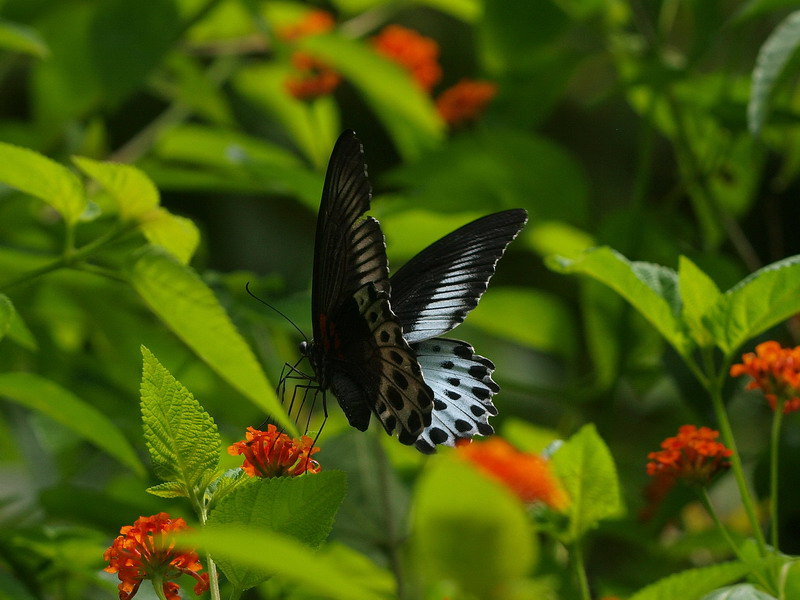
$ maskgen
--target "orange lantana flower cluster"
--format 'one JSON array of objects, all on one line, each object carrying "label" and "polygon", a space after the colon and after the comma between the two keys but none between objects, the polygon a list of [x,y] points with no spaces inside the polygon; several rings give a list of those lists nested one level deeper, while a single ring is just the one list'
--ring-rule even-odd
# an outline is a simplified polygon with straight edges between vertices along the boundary
[{"label": "orange lantana flower cluster", "polygon": [[476,120],[496,94],[497,88],[495,84],[490,82],[462,79],[460,82],[441,93],[436,100],[437,110],[444,120],[451,125],[458,125]]},{"label": "orange lantana flower cluster", "polygon": [[668,483],[682,479],[690,483],[703,484],[710,482],[716,474],[730,466],[728,459],[733,452],[717,440],[720,433],[707,427],[698,428],[693,425],[684,425],[679,428],[678,436],[666,438],[661,445],[662,450],[648,454],[647,473]]},{"label": "orange lantana flower cluster", "polygon": [[[287,78],[285,85],[290,94],[296,98],[304,100],[316,98],[333,92],[341,81],[341,75],[323,61],[305,52],[298,50],[292,54],[291,61],[295,72]],[[333,29],[335,25],[335,18],[329,13],[322,10],[311,10],[298,23],[278,29],[278,36],[288,43],[305,37],[325,33]]]},{"label": "orange lantana flower cluster", "polygon": [[242,468],[250,477],[256,476],[266,478],[286,476],[297,476],[307,472],[312,473],[318,473],[321,468],[318,462],[310,457],[320,449],[313,446],[313,440],[307,436],[303,436],[299,439],[293,439],[284,433],[279,432],[274,424],[269,424],[266,432],[248,426],[245,440],[235,443],[228,448],[228,453],[232,455],[244,455],[245,459]]},{"label": "orange lantana flower cluster", "polygon": [[430,92],[434,85],[441,79],[442,69],[438,62],[439,48],[437,43],[432,39],[424,36],[413,30],[397,25],[388,25],[376,36],[372,39],[372,43],[377,52],[402,66],[409,71],[419,86],[426,92]]},{"label": "orange lantana flower cluster", "polygon": [[285,41],[293,41],[307,36],[325,33],[332,30],[335,25],[335,19],[329,12],[317,9],[309,11],[300,21],[291,25],[285,26],[278,29],[278,36]]},{"label": "orange lantana flower cluster", "polygon": [[484,442],[458,445],[457,451],[460,456],[477,466],[479,470],[508,487],[513,492],[524,502],[529,504],[540,502],[556,510],[563,510],[569,505],[568,498],[550,469],[549,462],[540,456],[519,451],[501,437],[493,437]]},{"label": "orange lantana flower cluster", "polygon": [[104,569],[110,573],[117,573],[121,582],[118,587],[120,600],[128,600],[136,594],[143,580],[147,579],[163,581],[163,594],[170,599],[180,599],[178,583],[168,580],[177,578],[182,574],[187,574],[198,580],[194,590],[198,596],[209,588],[208,574],[198,574],[203,568],[195,551],[175,550],[175,533],[188,529],[186,522],[180,518],[173,519],[166,513],[162,512],[149,517],[140,517],[133,525],[121,527],[119,535],[104,553],[104,558],[110,565]]},{"label": "orange lantana flower cluster", "polygon": [[736,377],[743,375],[749,375],[753,380],[747,385],[747,389],[761,389],[774,411],[780,400],[782,404],[784,414],[800,409],[800,346],[793,348],[784,348],[776,341],[768,341],[756,346],[755,353],[748,353],[742,356],[743,363],[731,366],[730,375]]}]

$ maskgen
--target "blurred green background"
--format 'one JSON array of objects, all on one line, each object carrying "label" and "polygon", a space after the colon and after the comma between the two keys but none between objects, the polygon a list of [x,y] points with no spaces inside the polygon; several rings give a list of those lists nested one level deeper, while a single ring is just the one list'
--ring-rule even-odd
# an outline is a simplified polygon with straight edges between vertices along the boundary
[{"label": "blurred green background", "polygon": [[[524,449],[536,450],[592,421],[611,449],[622,479],[628,517],[604,525],[587,547],[587,565],[597,590],[626,594],[691,562],[698,547],[720,553],[718,540],[704,538],[703,526],[674,545],[656,545],[665,523],[679,515],[686,499],[677,498],[648,523],[639,522],[646,455],[683,423],[713,424],[710,408],[686,368],[632,308],[599,284],[550,272],[541,259],[606,243],[630,258],[676,267],[679,254],[687,255],[725,289],[759,266],[799,252],[797,186],[800,151],[794,46],[789,42],[785,68],[754,103],[751,86],[759,49],[796,3],[783,0],[619,0],[332,0],[328,3],[226,0],[1,0],[0,10],[0,140],[39,152],[69,166],[74,155],[134,164],[160,189],[162,207],[193,222],[200,240],[189,264],[211,288],[253,350],[274,385],[284,361],[296,361],[298,337],[290,325],[244,293],[245,281],[310,334],[310,280],[315,219],[327,156],[341,129],[355,129],[363,144],[375,194],[372,212],[382,223],[391,267],[401,264],[431,242],[477,216],[516,206],[529,210],[529,224],[502,260],[487,296],[455,333],[497,364],[496,429]],[[245,427],[261,423],[265,413],[200,360],[126,283],[126,269],[146,239],[129,234],[91,257],[96,270],[57,270],[10,285],[60,255],[66,232],[57,213],[37,199],[5,186],[0,191],[0,289],[12,302],[22,322],[0,344],[0,372],[35,372],[107,414],[144,458],[138,402],[142,343],[148,347],[214,416],[227,442],[241,438]],[[121,524],[164,509],[164,502],[143,492],[152,483],[53,419],[14,400],[0,400],[0,598],[107,598],[115,586],[98,572],[102,550]],[[336,406],[320,442],[322,466],[351,472],[351,489],[332,537],[387,565],[379,511],[368,489],[376,447],[349,431]],[[372,40],[388,23],[401,25],[435,41],[443,77],[428,93],[405,68],[375,51]],[[760,486],[769,411],[751,395],[735,394],[731,413],[745,460]],[[497,94],[476,118],[454,126],[443,121],[434,103],[444,90],[465,78],[493,82]],[[301,50],[342,75],[331,94],[298,100],[285,87]],[[118,215],[101,187],[88,183],[91,205],[74,231],[78,248],[111,230]],[[424,460],[387,439],[383,445],[394,466],[401,515]],[[324,33],[289,39],[282,32],[319,8],[333,14],[334,26]],[[800,551],[796,508],[783,501],[785,552]],[[800,453],[800,438],[789,429],[781,455],[787,468]],[[794,344],[797,322],[769,336]],[[748,128],[748,103],[764,125]]]}]

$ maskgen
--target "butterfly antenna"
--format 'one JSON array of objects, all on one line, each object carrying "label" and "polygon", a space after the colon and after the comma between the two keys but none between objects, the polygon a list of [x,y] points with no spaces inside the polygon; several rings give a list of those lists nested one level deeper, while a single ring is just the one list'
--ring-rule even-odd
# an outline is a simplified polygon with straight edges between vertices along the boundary
[{"label": "butterfly antenna", "polygon": [[281,316],[294,327],[303,338],[308,345],[308,339],[303,331],[287,316],[282,312],[275,307],[264,300],[255,295],[249,288],[249,280],[245,286],[247,293],[252,297],[277,313]]}]

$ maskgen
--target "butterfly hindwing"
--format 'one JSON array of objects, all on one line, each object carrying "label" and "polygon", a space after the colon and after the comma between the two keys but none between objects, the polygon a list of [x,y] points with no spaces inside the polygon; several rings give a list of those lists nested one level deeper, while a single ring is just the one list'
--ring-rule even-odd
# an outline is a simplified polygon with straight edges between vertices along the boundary
[{"label": "butterfly hindwing", "polygon": [[527,212],[519,208],[489,215],[465,225],[430,245],[410,260],[391,277],[391,300],[393,309],[403,325],[405,337],[411,343],[438,336],[456,327],[477,304],[495,270],[495,266],[507,247],[527,221]]},{"label": "butterfly hindwing", "polygon": [[411,345],[423,370],[425,380],[434,393],[434,407],[431,423],[419,437],[415,445],[422,453],[433,453],[437,444],[454,446],[457,439],[471,438],[475,435],[491,435],[494,430],[488,422],[489,417],[498,414],[491,397],[500,389],[490,376],[495,368],[491,361],[476,354],[471,346],[464,342],[442,338],[435,338]]}]

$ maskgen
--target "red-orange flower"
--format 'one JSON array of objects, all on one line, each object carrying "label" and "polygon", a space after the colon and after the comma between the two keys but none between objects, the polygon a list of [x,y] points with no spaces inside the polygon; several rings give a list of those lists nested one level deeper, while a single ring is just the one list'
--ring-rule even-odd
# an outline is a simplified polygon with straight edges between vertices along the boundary
[{"label": "red-orange flower", "polygon": [[441,117],[452,126],[459,125],[476,120],[482,114],[486,107],[496,94],[497,86],[492,82],[463,79],[460,82],[442,92],[436,100],[437,109]]},{"label": "red-orange flower", "polygon": [[800,409],[800,346],[793,348],[782,348],[778,342],[768,341],[756,346],[756,353],[748,353],[742,356],[743,363],[733,365],[730,370],[730,375],[735,377],[747,374],[754,379],[747,385],[747,389],[761,389],[774,411],[778,402],[782,402],[784,414]]},{"label": "red-orange flower", "polygon": [[704,484],[709,482],[720,471],[728,468],[730,464],[727,459],[732,455],[732,451],[716,440],[720,433],[707,427],[698,428],[693,425],[684,425],[679,428],[678,435],[664,440],[661,445],[662,450],[648,454],[647,473],[652,476],[663,478],[668,482],[673,482],[679,479],[683,479],[690,483]]},{"label": "red-orange flower", "polygon": [[379,53],[399,64],[409,71],[421,88],[428,93],[441,78],[442,71],[438,61],[439,49],[438,45],[433,39],[423,36],[415,31],[398,25],[387,25],[372,41],[373,45]]},{"label": "red-orange flower", "polygon": [[284,476],[298,476],[306,472],[313,473],[318,473],[321,468],[318,462],[312,459],[312,455],[319,451],[319,447],[313,447],[313,440],[307,436],[303,436],[299,439],[293,439],[284,433],[279,432],[274,424],[269,424],[267,431],[262,431],[249,426],[246,433],[246,440],[235,443],[228,448],[228,453],[232,455],[244,455],[245,459],[242,468],[248,475],[268,478]]},{"label": "red-orange flower", "polygon": [[189,528],[182,518],[173,519],[165,512],[148,517],[141,516],[132,526],[125,526],[120,529],[121,534],[104,553],[104,558],[110,565],[104,569],[110,573],[117,573],[121,583],[118,587],[120,600],[128,600],[136,594],[143,580],[148,579],[162,582],[164,594],[167,598],[179,600],[178,584],[168,580],[177,578],[182,574],[187,574],[198,580],[194,590],[198,596],[209,588],[208,574],[198,574],[202,569],[197,553],[193,551],[179,550],[175,548],[175,533]]},{"label": "red-orange flower", "polygon": [[519,451],[500,437],[494,437],[483,442],[457,445],[457,451],[460,456],[471,462],[487,475],[504,484],[525,503],[541,502],[556,510],[562,510],[568,506],[568,498],[551,471],[548,461],[537,455]]},{"label": "red-orange flower", "polygon": [[292,63],[295,68],[295,73],[288,78],[285,83],[289,93],[298,99],[311,99],[331,93],[340,83],[342,76],[323,62],[304,52],[298,51],[292,55]]},{"label": "red-orange flower", "polygon": [[279,37],[285,41],[293,41],[305,37],[325,33],[333,29],[335,25],[335,19],[329,12],[322,10],[311,10],[305,14],[301,20],[291,25],[280,27],[277,32]]}]

